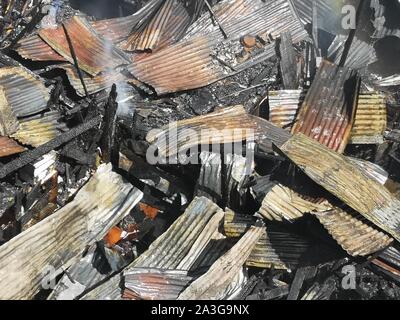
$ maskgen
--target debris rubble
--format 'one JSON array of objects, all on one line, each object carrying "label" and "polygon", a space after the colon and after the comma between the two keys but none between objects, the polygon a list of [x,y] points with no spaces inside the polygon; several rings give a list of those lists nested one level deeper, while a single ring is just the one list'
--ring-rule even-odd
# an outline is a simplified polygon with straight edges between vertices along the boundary
[{"label": "debris rubble", "polygon": [[96,6],[84,5],[85,0],[0,0],[0,299],[87,300],[400,300],[400,64],[397,58],[400,46],[400,22],[392,17],[400,14],[400,2],[379,0],[137,0],[95,1]]}]

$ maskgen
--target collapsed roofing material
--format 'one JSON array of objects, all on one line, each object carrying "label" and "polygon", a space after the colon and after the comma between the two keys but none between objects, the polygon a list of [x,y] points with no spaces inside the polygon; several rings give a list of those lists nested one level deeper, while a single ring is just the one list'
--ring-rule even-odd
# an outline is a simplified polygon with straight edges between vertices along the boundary
[{"label": "collapsed roofing material", "polygon": [[237,142],[241,142],[246,140],[252,142],[256,141],[262,145],[263,149],[267,150],[271,150],[272,142],[281,145],[290,137],[289,133],[273,125],[269,122],[258,117],[250,115],[246,112],[243,106],[235,106],[222,109],[210,114],[176,122],[156,132],[151,132],[147,135],[146,140],[158,149],[159,154],[169,157],[190,149],[199,145],[220,144],[222,143],[227,144]]},{"label": "collapsed roofing material", "polygon": [[124,53],[118,49],[109,41],[97,34],[84,17],[74,16],[56,29],[50,28],[39,30],[39,36],[59,54],[71,63],[74,63],[68,39],[65,33],[64,25],[73,46],[80,68],[89,74],[94,76],[107,69],[114,69],[117,67],[128,63]]},{"label": "collapsed roofing material", "polygon": [[53,215],[34,226],[7,243],[0,248],[1,264],[1,275],[0,280],[1,284],[0,295],[2,299],[24,299],[31,298],[39,291],[42,278],[42,273],[49,269],[49,280],[55,278],[62,268],[68,267],[76,257],[87,245],[103,238],[110,228],[126,216],[141,198],[143,194],[130,184],[123,182],[122,178],[111,171],[111,165],[102,165],[86,186],[78,193],[73,202],[67,205]]},{"label": "collapsed roofing material", "polygon": [[333,151],[312,139],[309,138],[302,134],[297,134],[286,143],[280,150],[284,154],[292,161],[312,179],[352,208],[357,211],[370,221],[382,229],[390,234],[396,239],[400,240],[400,201],[393,196],[390,192],[376,181],[368,177],[356,166],[351,163],[343,156]]},{"label": "collapsed roofing material", "polygon": [[[225,41],[220,29],[208,30],[205,36],[201,30],[196,29],[196,23],[193,27],[194,32],[189,31],[185,38],[176,44],[160,50],[148,56],[133,56],[133,63],[127,69],[140,80],[152,86],[160,94],[202,87],[239,72],[253,65],[274,55],[274,44],[259,44],[252,49],[252,53],[243,55],[241,59],[238,58],[244,49],[240,42],[240,38],[246,35],[261,36],[267,32],[276,38],[285,30],[290,31],[294,42],[299,42],[307,37],[303,29],[293,15],[287,1],[281,0],[275,0],[270,3],[264,3],[260,0],[249,5],[247,0],[242,3],[240,1],[233,4],[229,1],[222,2],[219,6],[228,8],[235,7],[228,21],[220,20],[230,37]],[[197,23],[205,20],[200,18]],[[187,73],[188,68],[192,71]]]},{"label": "collapsed roofing material", "polygon": [[[297,267],[303,254],[310,248],[311,243],[305,239],[299,236],[273,226],[267,226],[258,242],[246,261],[246,265],[249,266],[264,268],[271,268],[289,270]],[[249,228],[255,224],[255,218],[251,216],[238,214],[227,208],[225,215],[224,224],[224,232],[228,237],[237,238],[241,237]]]},{"label": "collapsed roofing material", "polygon": [[20,120],[20,125],[18,131],[11,136],[24,145],[30,145],[36,147],[38,147],[50,141],[60,135],[64,132],[68,130],[67,125],[63,122],[59,122],[62,116],[57,110],[51,111],[44,114],[30,117]]},{"label": "collapsed roofing material", "polygon": [[66,60],[54,50],[45,42],[37,35],[31,35],[20,40],[16,46],[16,50],[23,58],[38,61],[56,61],[65,62]]},{"label": "collapsed roofing material", "polygon": [[[349,144],[373,144],[382,143],[384,132],[387,126],[387,119],[386,102],[384,96],[377,92],[364,92],[359,95],[357,103],[357,110],[355,116],[355,120],[352,129]],[[269,117],[272,123],[283,128],[290,128],[295,122],[296,116],[301,109],[305,94],[303,90],[282,90],[278,91],[273,91],[269,92]]]},{"label": "collapsed roofing material", "polygon": [[301,196],[293,190],[281,184],[274,184],[263,200],[259,213],[268,220],[283,221],[281,220],[293,221],[302,217],[305,213],[318,212],[329,210],[332,206],[329,202],[323,199],[317,199],[313,201],[310,199],[308,200]]},{"label": "collapsed roofing material", "polygon": [[214,299],[218,300],[226,298],[226,289],[230,286],[232,281],[237,275],[258,241],[261,237],[264,229],[260,227],[251,227],[232,249],[216,261],[206,273],[191,284],[184,292],[180,294],[178,299],[183,300],[207,300]]},{"label": "collapsed roofing material", "polygon": [[25,149],[24,147],[20,146],[17,142],[12,139],[6,137],[0,136],[0,158],[20,153],[24,151]]},{"label": "collapsed roofing material", "polygon": [[375,81],[375,84],[379,87],[385,87],[396,86],[400,85],[400,75],[397,74]]},{"label": "collapsed roofing material", "polygon": [[384,96],[375,92],[360,94],[358,101],[357,111],[356,112],[354,125],[351,134],[350,143],[355,144],[378,144],[383,143],[383,136],[387,126],[387,113],[386,102]]},{"label": "collapsed roofing material", "polygon": [[299,81],[300,75],[297,74],[298,69],[297,66],[297,60],[296,53],[294,49],[292,44],[292,40],[290,32],[285,32],[281,34],[280,52],[281,60],[280,65],[284,88],[288,90],[293,89],[297,89],[299,86]]},{"label": "collapsed roofing material", "polygon": [[209,200],[203,197],[199,198],[196,197],[185,211],[164,234],[151,244],[148,250],[132,263],[126,272],[129,272],[129,268],[141,267],[186,270],[190,270],[192,266],[215,234],[223,217],[223,212],[219,207]]},{"label": "collapsed roofing material", "polygon": [[125,285],[126,289],[123,296],[125,299],[140,300],[176,300],[181,292],[186,288],[193,278],[189,276],[187,271],[177,270],[157,269],[149,268],[133,268],[124,274],[125,280]]},{"label": "collapsed roofing material", "polygon": [[305,98],[292,130],[293,133],[302,133],[318,141],[327,146],[331,149],[339,152],[343,152],[350,138],[351,129],[354,121],[360,80],[356,72],[351,69],[343,67],[339,67],[327,61],[323,61],[319,69],[315,79]]},{"label": "collapsed roofing material", "polygon": [[4,111],[7,105],[17,117],[23,117],[35,114],[39,112],[44,111],[47,107],[48,102],[50,98],[49,91],[39,79],[26,69],[22,67],[4,67],[0,69],[0,92],[1,106]]},{"label": "collapsed roofing material", "polygon": [[321,223],[344,250],[353,256],[368,256],[384,249],[390,245],[393,241],[393,239],[382,232],[372,227],[360,216],[354,217],[354,215],[341,209],[335,209],[333,210],[324,212],[314,213]]}]

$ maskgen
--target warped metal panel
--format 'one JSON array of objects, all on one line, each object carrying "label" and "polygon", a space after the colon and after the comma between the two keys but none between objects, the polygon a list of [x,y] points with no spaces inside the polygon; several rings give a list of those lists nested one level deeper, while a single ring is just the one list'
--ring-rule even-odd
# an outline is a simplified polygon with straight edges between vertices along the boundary
[{"label": "warped metal panel", "polygon": [[302,90],[282,90],[278,91],[270,91],[268,99],[269,103],[269,118],[272,123],[282,128],[291,126],[294,122],[299,109],[301,105],[304,100],[305,94]]},{"label": "warped metal panel", "polygon": [[240,272],[245,262],[261,237],[263,233],[263,228],[252,226],[230,250],[215,262],[207,272],[192,283],[179,295],[178,300],[220,300],[226,298],[226,291]]},{"label": "warped metal panel", "polygon": [[143,196],[142,192],[127,183],[117,174],[112,172],[112,164],[100,166],[95,174],[76,196],[73,201],[54,214],[19,235],[0,247],[0,299],[31,299],[40,290],[43,277],[42,273],[48,265],[54,268],[55,276],[70,266],[76,257],[83,252],[86,246],[102,239],[113,226],[130,213],[131,209],[138,203]]},{"label": "warped metal panel", "polygon": [[[128,63],[124,53],[115,47],[114,44],[97,34],[84,17],[75,16],[64,23],[66,29],[73,45],[74,49],[80,68],[89,74],[94,76],[107,69],[113,69],[117,67]],[[74,63],[68,41],[63,26],[53,29],[40,29],[39,36],[58,53],[66,59],[69,63]]]},{"label": "warped metal panel", "polygon": [[23,58],[32,60],[37,61],[61,61],[65,62],[66,60],[54,50],[44,41],[36,33],[20,40],[17,45],[15,49]]},{"label": "warped metal panel", "polygon": [[18,131],[11,136],[24,145],[30,145],[36,147],[38,147],[50,141],[60,135],[64,132],[69,131],[65,123],[58,121],[63,117],[56,109],[55,111],[51,111],[42,115],[34,116],[20,120],[20,125]]},{"label": "warped metal panel", "polygon": [[15,141],[11,139],[6,137],[0,136],[0,158],[20,153],[26,150],[25,149],[25,148],[21,146]]},{"label": "warped metal panel", "polygon": [[356,71],[343,67],[339,67],[325,60],[323,61],[313,82],[307,94],[292,130],[293,134],[300,132],[320,142],[335,151],[342,153],[346,147],[349,140],[355,115],[360,79]]},{"label": "warped metal panel", "polygon": [[[286,141],[291,136],[288,132],[275,126],[269,122],[261,118],[250,115],[246,112],[243,106],[236,106],[222,109],[210,114],[176,122],[164,128],[157,132],[151,132],[147,135],[146,140],[158,148],[159,154],[167,156],[172,156],[189,149],[198,145],[203,145],[239,142],[246,140],[250,141],[254,140],[264,146],[265,149],[272,150],[272,143],[280,145]],[[175,127],[178,132],[173,132]]]},{"label": "warped metal panel", "polygon": [[0,91],[2,91],[6,102],[17,117],[25,117],[42,111],[47,109],[47,104],[50,98],[49,90],[45,86],[34,74],[22,67],[5,67],[0,69]]},{"label": "warped metal panel", "polygon": [[340,209],[336,209],[324,212],[314,213],[320,222],[338,243],[346,252],[353,256],[368,256],[389,246],[393,241],[393,239],[375,228],[370,226],[366,220],[366,219],[361,216],[349,213]]},{"label": "warped metal panel", "polygon": [[398,241],[400,238],[400,200],[393,195],[383,186],[375,180],[369,177],[355,165],[346,158],[314,140],[302,134],[297,134],[288,141],[280,150],[285,155],[292,161],[312,179],[316,182],[377,226],[391,235]]},{"label": "warped metal panel", "polygon": [[[275,46],[271,44],[264,45],[264,50],[255,50],[250,59],[237,59],[243,49],[240,43],[240,38],[248,34],[257,35],[265,34],[266,30],[276,38],[283,32],[288,30],[291,34],[293,42],[298,42],[307,38],[307,34],[292,13],[286,0],[275,0],[269,3],[264,3],[260,0],[247,4],[252,7],[248,15],[240,15],[235,10],[235,16],[231,17],[223,27],[230,36],[226,41],[218,28],[210,31],[205,34],[195,32],[192,36],[187,36],[176,44],[146,56],[133,56],[133,63],[128,68],[131,73],[140,80],[152,86],[160,94],[197,88],[202,87],[234,74],[269,57],[275,55]],[[229,6],[232,2],[226,1],[220,4]]]}]

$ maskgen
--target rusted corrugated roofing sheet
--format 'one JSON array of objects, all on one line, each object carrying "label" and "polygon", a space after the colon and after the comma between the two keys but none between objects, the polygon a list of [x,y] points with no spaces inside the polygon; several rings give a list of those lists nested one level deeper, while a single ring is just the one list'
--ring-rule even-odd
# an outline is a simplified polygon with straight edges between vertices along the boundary
[{"label": "rusted corrugated roofing sheet", "polygon": [[288,141],[280,150],[313,180],[351,207],[377,226],[391,235],[398,240],[400,239],[400,201],[378,182],[367,175],[345,157],[331,150],[325,146],[312,139],[302,134],[297,134]]},{"label": "rusted corrugated roofing sheet", "polygon": [[[263,148],[271,150],[272,143],[281,144],[285,142],[291,135],[284,130],[273,125],[269,122],[261,118],[250,115],[246,112],[243,106],[236,106],[222,109],[210,114],[176,122],[158,132],[150,132],[146,138],[148,142],[157,147],[161,155],[168,156],[172,156],[178,153],[198,145],[203,145],[227,143],[237,142],[254,139],[263,146]],[[177,130],[177,134],[173,131],[174,126]],[[187,140],[188,136],[192,138]],[[167,144],[167,137],[169,140]],[[184,137],[181,136],[185,133]]]},{"label": "rusted corrugated roofing sheet", "polygon": [[[299,236],[290,233],[284,230],[271,226],[267,226],[262,236],[256,245],[246,262],[247,266],[266,268],[272,268],[290,270],[298,265],[301,257],[310,247],[311,243]],[[228,237],[237,238],[244,234],[248,228],[254,225],[255,221],[254,217],[249,215],[243,215],[235,213],[231,210],[227,209],[225,214],[224,225],[224,232]]]},{"label": "rusted corrugated roofing sheet", "polygon": [[[98,35],[84,17],[74,16],[64,24],[71,39],[80,68],[91,75],[96,75],[105,70],[109,69],[113,69],[117,67],[128,63],[123,52],[116,48],[114,44]],[[61,25],[55,29],[41,29],[38,35],[58,53],[71,63],[74,63],[69,45],[63,27]]]},{"label": "rusted corrugated roofing sheet", "polygon": [[47,104],[50,98],[49,91],[41,81],[32,73],[22,67],[5,67],[0,69],[0,96],[3,91],[3,99],[5,98],[6,102],[13,112],[18,117],[25,117],[42,111],[47,108]]},{"label": "rusted corrugated roofing sheet", "polygon": [[350,138],[351,130],[354,120],[356,108],[360,79],[356,71],[345,67],[339,67],[325,60],[322,62],[314,81],[306,96],[293,127],[292,133],[302,133],[318,141],[327,146],[331,149],[339,152],[343,152]]},{"label": "rusted corrugated roofing sheet", "polygon": [[37,61],[67,61],[55,51],[44,41],[36,33],[20,40],[17,45],[15,49],[23,58],[32,60]]},{"label": "rusted corrugated roofing sheet", "polygon": [[263,228],[252,226],[235,245],[235,246],[215,262],[206,273],[192,283],[179,295],[178,300],[220,300],[226,298],[227,290],[237,276],[240,272],[245,262],[261,237],[263,233]]},{"label": "rusted corrugated roofing sheet", "polygon": [[[252,59],[237,59],[243,48],[240,43],[240,37],[249,34],[256,35],[263,34],[267,31],[277,38],[284,31],[289,31],[294,42],[304,40],[307,36],[302,26],[294,17],[286,0],[275,0],[266,4],[260,0],[256,0],[246,6],[253,8],[248,15],[239,14],[235,11],[236,16],[231,16],[224,25],[224,29],[231,37],[226,41],[218,28],[209,31],[205,34],[194,32],[194,34],[173,45],[147,56],[134,56],[129,71],[140,80],[154,87],[159,94],[196,88],[208,85],[218,80],[236,73],[254,64],[275,54],[274,44],[266,45],[263,51],[252,53]],[[226,50],[226,55],[221,60],[218,56]],[[223,5],[231,5],[231,1],[224,1]]]},{"label": "rusted corrugated roofing sheet", "polygon": [[131,33],[129,37],[122,47],[124,50],[131,51],[153,49],[157,46],[164,31],[166,27],[169,23],[170,18],[174,8],[182,5],[173,0],[164,0],[160,5],[150,19],[136,30]]},{"label": "rusted corrugated roofing sheet", "polygon": [[176,300],[181,292],[182,292],[194,278],[188,276],[188,271],[147,268],[133,268],[124,274],[125,288],[123,298],[134,300]]},{"label": "rusted corrugated roofing sheet", "polygon": [[376,92],[369,93],[360,94],[358,101],[358,105],[355,117],[355,121],[352,129],[350,143],[357,144],[379,144],[384,142],[383,136],[387,127],[387,110],[385,98],[384,96]]},{"label": "rusted corrugated roofing sheet", "polygon": [[302,217],[306,213],[325,211],[331,209],[332,205],[327,201],[323,199],[307,199],[301,196],[293,190],[281,184],[276,184],[267,194],[262,203],[259,213],[267,219],[274,221],[281,221],[285,220],[289,221],[293,221]]},{"label": "rusted corrugated roofing sheet", "polygon": [[101,165],[95,174],[70,203],[54,214],[30,228],[0,247],[0,285],[0,299],[32,299],[37,292],[42,289],[43,271],[49,266],[54,267],[55,272],[54,277],[70,266],[74,259],[85,250],[86,246],[102,239],[112,227],[127,215],[143,196],[142,192],[135,188],[130,184],[123,181],[122,177],[112,171],[112,165]]},{"label": "rusted corrugated roofing sheet", "polygon": [[344,250],[352,256],[368,256],[389,246],[393,241],[393,239],[382,232],[373,227],[371,227],[366,219],[359,215],[350,213],[340,209],[336,209],[324,212],[314,213],[315,215],[321,223]]},{"label": "rusted corrugated roofing sheet", "polygon": [[21,146],[15,141],[11,139],[6,137],[0,136],[0,158],[12,155],[23,152],[25,148]]},{"label": "rusted corrugated roofing sheet", "polygon": [[[108,89],[114,84],[122,83],[127,81],[126,77],[116,71],[112,71],[114,72],[103,73],[99,75],[92,77],[86,74],[82,75],[86,88],[89,94],[93,94],[103,90]],[[66,71],[69,81],[78,94],[83,97],[86,96],[85,91],[78,75],[75,67],[71,65],[65,65],[58,66]]]},{"label": "rusted corrugated roofing sheet", "polygon": [[[384,96],[377,92],[367,92],[359,94],[357,105],[357,109],[349,143],[360,144],[373,144],[383,142],[383,135],[387,125],[387,110]],[[278,126],[287,128],[294,123],[297,114],[301,108],[302,102],[307,91],[303,92],[300,90],[282,90],[278,91],[271,91],[269,94],[269,113],[270,121]]]},{"label": "rusted corrugated roofing sheet", "polygon": [[279,91],[270,91],[268,99],[269,103],[269,118],[272,123],[282,128],[291,128],[294,122],[299,109],[305,97],[305,93],[300,90],[281,90]]},{"label": "rusted corrugated roofing sheet", "polygon": [[143,21],[162,2],[161,0],[151,0],[141,9],[133,14],[129,16],[95,21],[90,22],[93,28],[101,35],[114,43],[118,43],[127,38],[135,26]]},{"label": "rusted corrugated roofing sheet", "polygon": [[31,117],[20,120],[20,126],[18,131],[11,136],[21,143],[25,145],[29,145],[37,147],[46,143],[60,135],[68,129],[65,123],[59,121],[63,116],[57,111],[51,111],[44,114]]}]

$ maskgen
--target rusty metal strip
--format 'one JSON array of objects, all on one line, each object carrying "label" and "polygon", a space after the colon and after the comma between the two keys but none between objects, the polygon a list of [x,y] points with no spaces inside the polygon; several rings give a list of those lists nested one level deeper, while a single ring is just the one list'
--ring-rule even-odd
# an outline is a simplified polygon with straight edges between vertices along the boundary
[{"label": "rusty metal strip", "polygon": [[9,138],[0,136],[0,158],[20,153],[26,150],[25,149],[25,148],[20,145],[15,141]]},{"label": "rusty metal strip", "polygon": [[313,83],[307,94],[292,130],[293,134],[300,132],[320,142],[335,151],[342,153],[347,145],[350,138],[351,130],[354,120],[360,80],[357,72],[348,68],[341,68],[325,60],[321,65]]}]

